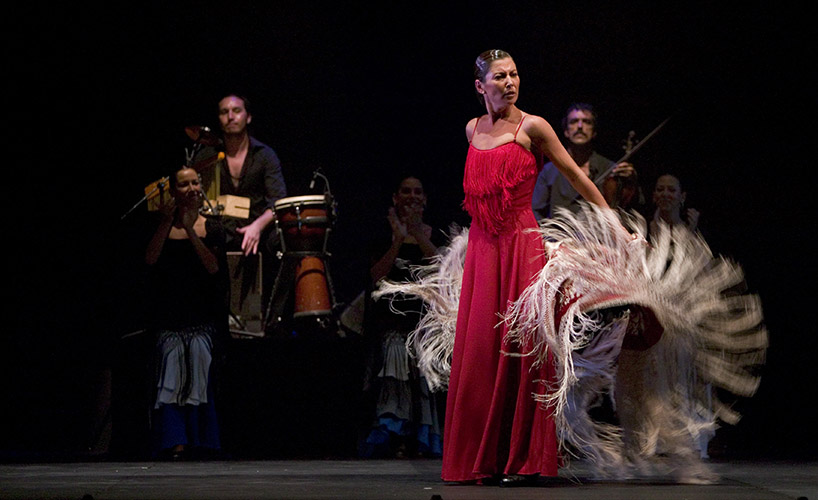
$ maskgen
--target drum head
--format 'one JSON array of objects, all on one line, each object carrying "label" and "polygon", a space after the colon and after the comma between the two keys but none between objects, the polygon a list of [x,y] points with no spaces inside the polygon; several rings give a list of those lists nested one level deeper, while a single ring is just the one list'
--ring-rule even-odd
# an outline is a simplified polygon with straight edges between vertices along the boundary
[{"label": "drum head", "polygon": [[331,221],[327,215],[328,207],[325,196],[321,195],[307,195],[280,199],[275,203],[276,225],[282,236],[285,252],[320,251],[325,248],[327,233],[327,228],[331,226]]},{"label": "drum head", "polygon": [[284,198],[277,200],[274,205],[276,210],[289,208],[298,205],[309,205],[313,206],[326,204],[326,200],[324,195],[306,195],[304,196],[300,196]]}]

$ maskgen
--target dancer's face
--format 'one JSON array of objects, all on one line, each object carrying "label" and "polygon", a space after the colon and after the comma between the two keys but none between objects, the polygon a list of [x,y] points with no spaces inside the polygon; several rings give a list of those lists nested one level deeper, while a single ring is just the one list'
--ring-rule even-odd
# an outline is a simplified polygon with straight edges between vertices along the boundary
[{"label": "dancer's face", "polygon": [[487,103],[494,108],[504,107],[516,103],[519,93],[520,78],[514,61],[510,57],[493,61],[490,66],[483,81],[479,80],[474,81],[477,91],[483,95]]}]

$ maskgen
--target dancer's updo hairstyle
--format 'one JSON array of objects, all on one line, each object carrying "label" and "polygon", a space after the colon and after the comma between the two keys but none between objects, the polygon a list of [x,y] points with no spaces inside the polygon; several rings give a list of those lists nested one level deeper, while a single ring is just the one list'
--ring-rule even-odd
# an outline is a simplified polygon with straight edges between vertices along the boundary
[{"label": "dancer's updo hairstyle", "polygon": [[[498,49],[494,49],[483,52],[479,55],[475,61],[474,68],[474,78],[483,82],[493,61],[502,59],[511,58],[511,56],[508,52]],[[482,104],[484,102],[484,98],[481,94],[477,93],[478,98]]]}]

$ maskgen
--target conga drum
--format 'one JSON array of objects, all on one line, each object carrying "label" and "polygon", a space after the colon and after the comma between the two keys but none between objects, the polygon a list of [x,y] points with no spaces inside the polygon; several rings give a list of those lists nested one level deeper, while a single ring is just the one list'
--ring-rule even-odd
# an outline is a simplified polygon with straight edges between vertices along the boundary
[{"label": "conga drum", "polygon": [[324,263],[321,258],[314,256],[306,256],[301,259],[296,268],[296,277],[293,318],[329,315],[332,307]]},{"label": "conga drum", "polygon": [[[288,334],[300,329],[307,331],[319,326],[329,325],[333,307],[332,288],[327,265],[327,242],[332,226],[330,197],[322,195],[307,195],[280,199],[274,204],[277,230],[281,240],[282,252],[280,256],[282,263],[272,292],[265,322],[266,328],[273,332],[284,331]],[[288,320],[296,320],[292,324]]]},{"label": "conga drum", "polygon": [[274,205],[278,229],[282,238],[283,250],[287,252],[319,252],[324,250],[325,242],[330,221],[328,214],[326,197],[322,195],[307,195],[279,199]]}]

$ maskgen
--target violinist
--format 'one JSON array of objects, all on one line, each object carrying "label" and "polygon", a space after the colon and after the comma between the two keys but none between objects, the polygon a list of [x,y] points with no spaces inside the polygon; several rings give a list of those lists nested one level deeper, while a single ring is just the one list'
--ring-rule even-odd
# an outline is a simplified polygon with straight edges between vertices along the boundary
[{"label": "violinist", "polygon": [[[583,172],[596,182],[609,168],[614,162],[594,151],[593,141],[596,135],[597,116],[592,106],[586,103],[575,103],[570,105],[562,121],[563,135],[566,140],[565,148]],[[566,207],[575,213],[579,210],[581,198],[574,188],[561,176],[553,163],[547,163],[540,172],[532,199],[532,208],[538,220],[553,217],[555,208]],[[642,196],[638,185],[636,172],[632,164],[624,162],[615,167],[600,188],[609,206],[628,210],[641,200]]]}]

